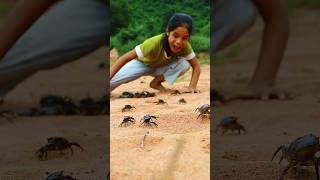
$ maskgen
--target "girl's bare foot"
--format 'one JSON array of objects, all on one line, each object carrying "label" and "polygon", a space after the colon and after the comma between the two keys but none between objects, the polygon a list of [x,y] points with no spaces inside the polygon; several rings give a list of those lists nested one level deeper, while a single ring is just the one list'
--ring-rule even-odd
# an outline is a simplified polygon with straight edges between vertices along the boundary
[{"label": "girl's bare foot", "polygon": [[159,76],[158,76],[153,79],[150,83],[150,87],[154,89],[159,90],[161,92],[168,92],[168,88],[167,90],[161,83],[165,80],[164,79],[163,75]]}]

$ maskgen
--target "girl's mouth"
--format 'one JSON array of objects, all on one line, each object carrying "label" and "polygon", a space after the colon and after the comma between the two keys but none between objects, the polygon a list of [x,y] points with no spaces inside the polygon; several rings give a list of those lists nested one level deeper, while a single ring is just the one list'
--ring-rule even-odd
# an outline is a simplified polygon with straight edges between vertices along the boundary
[{"label": "girl's mouth", "polygon": [[182,48],[179,46],[174,45],[172,46],[174,51],[177,52]]}]

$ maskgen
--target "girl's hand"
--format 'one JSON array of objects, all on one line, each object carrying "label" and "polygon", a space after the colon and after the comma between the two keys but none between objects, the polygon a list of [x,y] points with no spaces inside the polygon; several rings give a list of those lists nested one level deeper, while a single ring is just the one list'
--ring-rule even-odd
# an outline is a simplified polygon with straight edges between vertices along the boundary
[{"label": "girl's hand", "polygon": [[191,87],[184,87],[182,91],[182,93],[200,93],[200,91],[195,88]]}]

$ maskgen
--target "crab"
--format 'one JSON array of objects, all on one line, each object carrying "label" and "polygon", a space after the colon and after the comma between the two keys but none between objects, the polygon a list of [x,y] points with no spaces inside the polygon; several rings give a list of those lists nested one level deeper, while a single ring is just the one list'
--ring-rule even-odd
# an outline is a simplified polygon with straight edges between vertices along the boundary
[{"label": "crab", "polygon": [[187,103],[185,99],[183,98],[179,99],[178,102],[179,104],[183,104]]},{"label": "crab", "polygon": [[171,94],[172,95],[176,95],[174,96],[179,95],[182,93],[178,90],[174,90]]},{"label": "crab", "polygon": [[168,103],[161,99],[158,99],[158,101],[154,102],[156,105],[163,104],[168,104]]},{"label": "crab", "polygon": [[130,92],[125,91],[121,94],[123,95],[120,95],[120,98],[133,98],[134,96],[134,94]]},{"label": "crab", "polygon": [[48,151],[53,151],[57,150],[61,152],[66,149],[69,148],[71,152],[71,154],[73,154],[73,150],[71,146],[76,146],[82,150],[80,151],[84,151],[84,150],[78,143],[74,142],[70,142],[66,139],[62,137],[50,137],[48,138],[47,139],[47,144],[46,144],[36,151],[36,155],[37,154],[39,159],[42,160],[43,160],[47,159],[47,155]]},{"label": "crab", "polygon": [[104,108],[100,106],[100,104],[92,99],[91,97],[86,97],[88,98],[85,98],[81,100],[80,101],[79,108],[82,115],[89,115],[87,116],[93,115],[97,115],[102,114]]},{"label": "crab", "polygon": [[63,171],[56,171],[58,172],[49,173],[49,174],[45,180],[76,180],[76,179],[68,175],[64,176],[63,173]]},{"label": "crab", "polygon": [[136,109],[134,106],[130,105],[126,105],[122,108],[122,112],[129,111],[127,110],[132,110],[133,108]]},{"label": "crab", "polygon": [[18,117],[19,115],[17,113],[10,110],[4,110],[0,112],[0,118],[4,118],[9,121],[10,121]]},{"label": "crab", "polygon": [[147,91],[143,91],[139,94],[139,98],[153,97],[155,96],[155,93],[152,93]]},{"label": "crab", "polygon": [[210,92],[210,96],[213,101],[217,101],[223,103],[223,104],[227,103],[226,99],[225,99],[224,95],[221,94],[221,93],[214,89],[213,88]]},{"label": "crab", "polygon": [[40,108],[38,109],[38,113],[33,115],[71,115],[78,114],[79,112],[79,108],[74,104],[72,99],[69,97],[56,96],[52,95],[49,95],[42,98],[41,97],[40,104]]},{"label": "crab", "polygon": [[290,168],[295,167],[297,170],[297,179],[301,178],[300,177],[300,174],[301,166],[310,166],[314,165],[316,173],[317,179],[318,180],[319,180],[319,169],[318,169],[320,158],[315,156],[316,153],[320,151],[319,137],[316,136],[312,134],[310,134],[298,138],[291,142],[290,144],[284,145],[279,146],[273,155],[271,160],[271,162],[280,150],[282,152],[279,163],[284,159],[286,159],[289,163],[289,164],[284,170],[280,178],[281,179],[284,177]]},{"label": "crab", "polygon": [[146,114],[148,115],[144,115],[144,117],[140,120],[144,120],[143,121],[139,126],[139,127],[142,126],[151,127],[153,128],[152,124],[153,126],[154,124],[157,128],[158,124],[152,121],[153,117],[155,119],[157,119],[157,117],[152,115]]},{"label": "crab", "polygon": [[208,104],[204,104],[200,106],[201,107],[196,108],[195,112],[196,111],[200,112],[199,113],[198,118],[197,116],[197,120],[199,117],[203,118],[209,116],[210,118],[210,105]]},{"label": "crab", "polygon": [[233,135],[234,130],[238,130],[238,134],[240,135],[242,130],[245,134],[247,132],[245,128],[240,124],[236,121],[239,119],[235,116],[229,116],[224,118],[223,118],[219,124],[217,126],[215,133],[218,134],[218,131],[221,130],[221,135],[223,135],[229,130],[231,130]]},{"label": "crab", "polygon": [[124,124],[124,128],[125,127],[131,124],[135,124],[135,119],[133,117],[129,116],[125,116],[123,120],[120,124],[119,127],[122,127]]}]

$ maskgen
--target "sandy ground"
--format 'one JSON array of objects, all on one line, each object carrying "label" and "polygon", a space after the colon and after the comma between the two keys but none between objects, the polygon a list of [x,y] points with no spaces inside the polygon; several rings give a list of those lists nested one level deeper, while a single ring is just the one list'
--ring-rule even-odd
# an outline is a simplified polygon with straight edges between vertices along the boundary
[{"label": "sandy ground", "polygon": [[[44,116],[42,117],[19,117],[10,122],[0,117],[0,179],[25,180],[43,180],[47,176],[45,172],[50,172],[64,170],[66,175],[71,175],[80,180],[100,180],[106,175],[107,163],[107,140],[108,136],[107,127],[107,116]],[[0,110],[7,109],[15,110],[18,109],[25,109],[37,106],[41,97],[49,94],[69,96],[77,101],[89,95],[95,99],[102,97],[105,93],[106,87],[106,70],[98,70],[96,66],[107,57],[106,49],[102,48],[97,51],[79,60],[49,71],[41,71],[32,76],[22,83],[7,96],[4,104],[0,106]],[[46,138],[52,136],[61,136],[67,138],[68,140],[77,142],[87,150],[83,152],[74,147],[74,153],[71,157],[70,151],[65,151],[64,156],[56,152],[49,152],[47,161],[39,161],[35,155],[36,150],[46,143]]]},{"label": "sandy ground", "polygon": [[[278,179],[288,163],[283,162],[279,164],[279,155],[273,163],[271,158],[276,149],[279,145],[288,143],[301,136],[311,133],[320,136],[319,92],[320,84],[320,77],[319,70],[320,64],[319,39],[320,26],[319,22],[320,14],[318,10],[302,10],[291,14],[291,37],[285,57],[279,73],[277,84],[278,87],[286,90],[294,96],[294,99],[290,101],[281,101],[277,100],[265,101],[235,101],[225,105],[219,106],[214,110],[215,114],[212,126],[215,127],[220,120],[226,116],[235,115],[239,118],[239,122],[249,130],[247,134],[239,136],[235,135],[220,136],[212,135],[213,145],[213,166],[214,179],[219,180],[240,180],[244,179],[249,180],[263,180]],[[246,84],[250,79],[256,62],[258,41],[261,31],[261,20],[257,25],[246,34],[239,44],[248,48],[242,48],[240,55],[224,62],[213,67],[215,71],[214,76],[217,83],[217,88],[222,92],[229,93]],[[311,180],[316,179],[315,172],[313,167],[309,167],[303,170],[302,179]],[[295,172],[291,170],[285,179],[294,179]]]},{"label": "sandy ground", "polygon": [[[156,97],[123,99],[118,98],[123,91],[140,92],[146,90],[152,92],[156,92],[148,87],[151,77],[143,77],[127,84],[122,85],[112,92],[110,104],[110,137],[111,147],[110,151],[111,177],[112,180],[138,180],[171,179],[210,179],[210,119],[197,119],[198,114],[194,110],[201,105],[210,103],[210,96],[209,92],[210,82],[210,70],[209,65],[203,65],[198,87],[202,92],[199,94],[183,94],[176,96],[169,94],[164,94],[156,93]],[[150,114],[158,117],[155,121],[159,126],[156,128],[139,127],[140,119],[146,114]],[[169,88],[178,89],[188,85],[191,75],[190,71]],[[124,116],[131,116],[136,119],[136,123],[130,126],[120,128],[119,126]],[[121,111],[125,104],[133,105],[137,108],[127,112]],[[159,99],[162,99],[169,104],[157,105],[153,103]],[[149,132],[145,139],[143,148],[140,147],[141,140],[146,132]],[[179,98],[183,98],[188,102],[185,104],[178,104]]]}]

